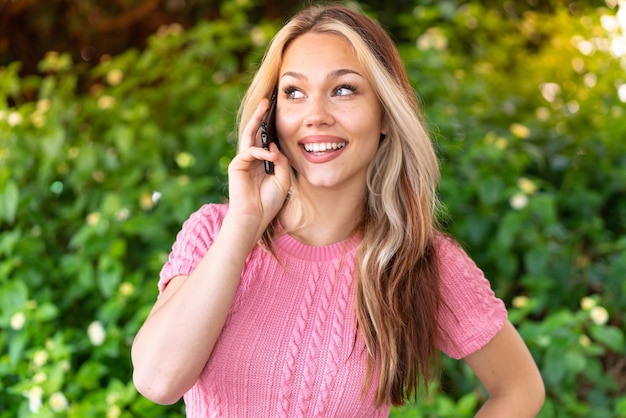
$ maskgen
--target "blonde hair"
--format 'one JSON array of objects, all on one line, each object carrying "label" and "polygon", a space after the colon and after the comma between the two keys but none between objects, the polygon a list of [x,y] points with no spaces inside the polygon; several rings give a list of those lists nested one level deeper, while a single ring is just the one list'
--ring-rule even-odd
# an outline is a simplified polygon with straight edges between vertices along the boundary
[{"label": "blonde hair", "polygon": [[[380,361],[380,375],[377,385],[376,403],[402,404],[417,395],[420,383],[426,384],[434,377],[437,361],[439,330],[436,320],[440,302],[439,277],[435,247],[437,199],[436,190],[439,175],[438,160],[421,118],[418,103],[395,45],[383,28],[362,13],[339,5],[311,6],[295,15],[274,37],[243,100],[239,114],[239,128],[243,130],[261,99],[269,96],[276,84],[283,54],[290,42],[306,32],[331,33],[344,37],[352,46],[376,92],[382,108],[387,134],[381,141],[378,151],[368,170],[366,211],[361,224],[363,237],[358,249],[356,296],[358,326],[366,342],[368,357],[367,377],[364,388],[371,382],[376,361]],[[274,231],[272,223],[261,240],[270,247]]]}]

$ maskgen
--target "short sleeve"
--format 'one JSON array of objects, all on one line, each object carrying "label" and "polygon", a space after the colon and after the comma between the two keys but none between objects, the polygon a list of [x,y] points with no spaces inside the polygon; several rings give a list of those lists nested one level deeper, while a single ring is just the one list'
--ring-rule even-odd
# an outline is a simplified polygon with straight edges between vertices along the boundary
[{"label": "short sleeve", "polygon": [[182,228],[178,234],[172,248],[167,261],[161,270],[158,284],[159,292],[163,292],[170,280],[179,275],[188,275],[194,270],[213,242],[216,234],[220,227],[223,219],[227,210],[226,205],[208,204],[203,206],[189,217],[183,224]]},{"label": "short sleeve", "polygon": [[437,250],[439,259],[443,302],[439,315],[439,320],[442,332],[439,347],[444,353],[453,358],[458,359],[463,358],[477,351],[487,344],[504,326],[508,315],[503,301],[495,296],[490,284],[482,272],[460,246],[457,242],[450,238],[440,237],[438,241]]}]

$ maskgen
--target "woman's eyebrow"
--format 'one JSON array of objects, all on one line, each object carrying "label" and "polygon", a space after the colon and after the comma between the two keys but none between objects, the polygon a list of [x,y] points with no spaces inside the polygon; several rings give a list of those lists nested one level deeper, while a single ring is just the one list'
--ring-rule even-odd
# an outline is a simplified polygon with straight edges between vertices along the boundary
[{"label": "woman's eyebrow", "polygon": [[347,74],[354,74],[359,76],[362,77],[362,75],[358,72],[354,70],[347,68],[343,69],[339,69],[332,71],[327,75],[327,79],[334,79]]},{"label": "woman's eyebrow", "polygon": [[[343,68],[335,70],[328,73],[326,77],[328,79],[335,79],[347,74],[354,74],[363,77],[360,73],[354,70],[347,68]],[[294,71],[287,71],[282,74],[281,78],[290,77],[298,79],[307,79],[307,77],[302,73]]]}]

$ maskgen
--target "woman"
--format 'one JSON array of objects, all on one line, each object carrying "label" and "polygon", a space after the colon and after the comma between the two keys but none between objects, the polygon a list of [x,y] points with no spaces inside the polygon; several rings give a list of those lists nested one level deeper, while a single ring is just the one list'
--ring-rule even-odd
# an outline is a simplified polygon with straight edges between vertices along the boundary
[{"label": "woman", "polygon": [[[415,395],[419,387],[437,375],[439,349],[468,363],[491,395],[478,416],[509,417],[535,416],[545,397],[541,377],[524,343],[506,317],[505,305],[495,297],[481,271],[451,239],[436,231],[438,165],[433,147],[420,121],[417,103],[395,46],[381,27],[362,14],[339,5],[310,7],[296,15],[275,36],[242,102],[239,117],[239,152],[229,166],[229,205],[205,205],[186,222],[161,273],[160,296],[133,343],[134,382],[141,393],[158,403],[174,403],[184,395],[188,416],[262,417],[291,416],[354,417],[388,416],[391,404],[400,405]],[[258,130],[275,87],[277,91],[275,126],[278,143],[262,149]],[[264,172],[264,160],[274,164],[273,175]]]}]

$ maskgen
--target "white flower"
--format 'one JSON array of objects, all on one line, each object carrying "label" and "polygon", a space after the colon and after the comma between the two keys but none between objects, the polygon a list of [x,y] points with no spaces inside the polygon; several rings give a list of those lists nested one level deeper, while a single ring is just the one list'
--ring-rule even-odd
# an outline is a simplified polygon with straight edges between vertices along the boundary
[{"label": "white flower", "polygon": [[105,398],[107,405],[113,405],[117,403],[120,398],[120,394],[117,392],[112,392],[108,394],[107,393],[106,400]]},{"label": "white flower", "polygon": [[120,417],[121,413],[121,411],[120,407],[116,405],[112,405],[107,412],[107,418],[116,418]]},{"label": "white flower", "polygon": [[70,370],[71,366],[69,360],[63,360],[58,364],[60,364],[60,368],[63,372],[67,372]]},{"label": "white flower", "polygon": [[590,88],[593,88],[597,83],[597,75],[593,73],[586,73],[583,77],[583,81],[586,86]]},{"label": "white flower", "polygon": [[267,42],[267,38],[262,28],[258,26],[254,26],[250,32],[251,39],[254,45],[258,47],[260,47],[264,46]]},{"label": "white flower", "polygon": [[626,37],[622,36],[618,36],[613,38],[610,42],[610,46],[609,48],[612,53],[615,57],[622,57],[626,55]]},{"label": "white flower", "polygon": [[509,129],[511,133],[516,137],[524,139],[529,137],[530,135],[530,129],[526,126],[520,123],[512,123]]},{"label": "white flower", "polygon": [[40,386],[35,386],[22,394],[28,399],[29,403],[29,409],[31,413],[38,413],[42,405],[43,390]]},{"label": "white flower", "polygon": [[604,307],[600,306],[596,306],[591,309],[590,314],[591,319],[595,324],[599,325],[603,325],[607,323],[609,318],[609,316],[608,312]]},{"label": "white flower", "polygon": [[39,128],[43,127],[45,124],[46,120],[45,116],[41,113],[36,112],[32,114],[31,113],[30,120],[34,127]]},{"label": "white flower", "polygon": [[501,150],[505,149],[508,145],[508,141],[504,138],[497,138],[494,144],[496,148]]},{"label": "white flower", "polygon": [[154,191],[152,194],[151,199],[152,197],[152,201],[155,205],[160,200],[162,196],[161,192],[157,191]]},{"label": "white flower", "polygon": [[121,284],[120,289],[120,294],[127,297],[132,295],[134,292],[134,287],[132,283],[128,282],[125,282]]},{"label": "white flower", "polygon": [[512,208],[516,210],[520,210],[524,208],[528,205],[529,199],[527,195],[523,193],[516,193],[509,199],[509,203]]},{"label": "white flower", "polygon": [[556,83],[548,82],[550,83],[542,83],[540,86],[541,93],[544,98],[549,102],[554,102],[561,92],[561,86]]},{"label": "white flower", "polygon": [[14,111],[9,113],[7,120],[10,126],[18,126],[16,125],[22,124],[21,123],[23,119],[20,113]]},{"label": "white flower", "polygon": [[94,346],[98,346],[102,345],[106,337],[106,332],[101,322],[97,321],[93,321],[88,327],[87,332],[89,338],[91,342]]},{"label": "white flower", "polygon": [[10,325],[13,330],[19,330],[23,328],[25,324],[26,318],[23,312],[17,312],[11,317],[10,321]]},{"label": "white flower", "polygon": [[33,358],[33,362],[36,367],[41,367],[46,364],[46,363],[48,359],[48,353],[44,350],[39,350],[34,354]]},{"label": "white flower", "polygon": [[45,382],[47,380],[47,376],[45,372],[40,371],[33,376],[33,382],[37,384],[41,384]]},{"label": "white flower", "polygon": [[591,345],[591,341],[589,337],[588,336],[583,334],[579,338],[579,344],[584,347],[587,347]]},{"label": "white flower", "polygon": [[427,50],[432,49],[440,52],[444,52],[448,46],[448,40],[442,30],[438,28],[430,28],[422,35],[417,39],[417,48],[421,50]]},{"label": "white flower", "polygon": [[101,214],[98,212],[91,212],[86,218],[86,222],[89,226],[93,226],[97,225],[100,221],[101,218]]},{"label": "white flower", "polygon": [[596,49],[595,45],[591,42],[580,37],[573,37],[572,41],[576,47],[583,55],[588,56],[592,55],[596,50]]},{"label": "white flower", "polygon": [[116,212],[115,216],[116,220],[121,222],[126,220],[129,218],[130,214],[130,210],[127,208],[122,208]]},{"label": "white flower", "polygon": [[63,393],[59,392],[55,392],[55,393],[51,395],[49,400],[50,406],[51,409],[55,412],[61,412],[66,410],[68,406],[68,402],[66,397],[65,397]]},{"label": "white flower", "polygon": [[580,305],[583,310],[588,311],[589,311],[596,306],[596,302],[593,298],[586,296],[581,299]]},{"label": "white flower", "polygon": [[50,351],[54,350],[56,345],[53,339],[49,338],[48,338],[45,343],[45,345],[46,349]]},{"label": "white flower", "polygon": [[519,309],[528,306],[529,302],[529,298],[525,296],[517,296],[512,300],[512,304],[514,307]]},{"label": "white flower", "polygon": [[36,107],[37,112],[45,113],[50,109],[51,105],[51,101],[47,98],[42,98],[44,99],[41,99],[37,102]]},{"label": "white flower", "polygon": [[117,69],[112,69],[114,70],[109,71],[106,77],[109,84],[113,86],[120,84],[123,79],[124,74],[121,70]]},{"label": "white flower", "polygon": [[624,103],[626,103],[626,84],[623,84],[618,87],[618,96],[620,101]]},{"label": "white flower", "polygon": [[531,180],[527,178],[523,177],[522,177],[518,179],[517,184],[521,191],[527,194],[534,194],[537,189],[537,187],[535,183]]},{"label": "white flower", "polygon": [[140,207],[144,210],[149,210],[153,208],[155,204],[151,194],[147,193],[143,193],[140,197],[140,203],[139,201]]},{"label": "white flower", "polygon": [[573,100],[567,103],[566,106],[571,115],[576,113],[580,110],[580,106],[578,102]]},{"label": "white flower", "polygon": [[115,98],[109,95],[103,95],[98,99],[97,104],[100,109],[107,109],[112,108],[115,104],[116,101]]}]

